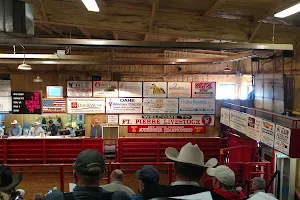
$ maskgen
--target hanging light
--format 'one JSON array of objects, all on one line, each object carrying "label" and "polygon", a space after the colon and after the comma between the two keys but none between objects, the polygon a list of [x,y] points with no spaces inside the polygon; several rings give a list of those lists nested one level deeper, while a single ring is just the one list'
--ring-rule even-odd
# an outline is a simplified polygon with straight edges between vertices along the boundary
[{"label": "hanging light", "polygon": [[31,66],[27,64],[26,65],[25,58],[25,49],[22,45],[24,57],[23,63],[18,66],[18,69],[21,70],[32,70]]},{"label": "hanging light", "polygon": [[38,83],[43,82],[43,81],[38,75],[33,81],[33,82]]},{"label": "hanging light", "polygon": [[224,70],[224,72],[230,72],[231,70],[228,66],[228,64]]}]

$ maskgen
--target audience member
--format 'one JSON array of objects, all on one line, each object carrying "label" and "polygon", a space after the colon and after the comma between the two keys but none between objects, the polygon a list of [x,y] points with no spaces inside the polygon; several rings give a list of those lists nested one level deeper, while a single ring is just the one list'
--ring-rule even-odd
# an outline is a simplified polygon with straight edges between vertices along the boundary
[{"label": "audience member", "polygon": [[6,193],[2,192],[0,192],[0,200],[10,200],[10,198]]},{"label": "audience member", "polygon": [[34,126],[30,129],[29,134],[31,136],[40,136],[41,133],[44,133],[44,131],[40,126],[39,128],[40,123],[38,122],[36,122],[32,125]]},{"label": "audience member", "polygon": [[[171,197],[186,196],[193,195],[193,198],[197,198],[197,197],[208,193],[210,197],[205,199],[213,199],[215,200],[224,199],[222,196],[207,189],[200,186],[199,183],[201,178],[204,173],[206,168],[210,167],[214,167],[218,162],[216,158],[211,159],[204,165],[204,157],[203,153],[197,145],[192,145],[190,142],[181,148],[180,153],[174,148],[170,147],[166,149],[165,153],[167,157],[175,162],[175,169],[176,181],[170,186],[154,185],[148,186],[146,184],[143,193],[143,199],[149,199],[159,197]],[[182,199],[187,198],[185,197],[181,197]]]},{"label": "audience member", "polygon": [[33,200],[44,200],[45,199],[44,195],[40,193],[36,193],[34,196]]},{"label": "audience member", "polygon": [[10,124],[12,125],[9,131],[9,136],[21,136],[22,132],[22,129],[17,120],[15,120]]},{"label": "audience member", "polygon": [[209,168],[207,169],[207,173],[208,175],[213,177],[213,182],[214,192],[215,192],[221,195],[227,200],[242,200],[247,197],[240,191],[237,191],[234,186],[235,186],[235,174],[229,167],[222,165],[215,168]]},{"label": "audience member", "polygon": [[48,121],[49,125],[48,131],[51,135],[52,136],[56,136],[58,133],[58,127],[54,124],[52,120],[50,120]]},{"label": "audience member", "polygon": [[108,199],[117,200],[129,200],[130,198],[125,192],[119,191],[113,192],[108,192],[99,187],[101,180],[105,173],[105,162],[103,157],[98,151],[94,150],[87,150],[80,152],[75,161],[74,166],[73,175],[77,186],[74,188],[73,192],[65,193],[58,191],[53,192],[47,195],[45,199],[48,200],[57,200],[55,199],[64,200],[87,200],[85,199],[94,200],[110,200]]},{"label": "audience member", "polygon": [[[251,195],[250,196],[250,197],[256,194],[256,193],[263,192],[264,194],[266,187],[266,182],[263,178],[257,177],[256,177],[252,179],[251,184],[251,190],[255,193]],[[274,196],[273,194],[269,193],[268,193],[269,195]]]},{"label": "audience member", "polygon": [[106,185],[102,185],[101,187],[105,190],[111,192],[119,191],[123,191],[127,193],[130,196],[134,194],[135,194],[133,190],[128,187],[124,185],[123,184],[123,177],[124,175],[122,171],[118,169],[117,169],[113,171],[112,172],[110,176],[111,183]]}]

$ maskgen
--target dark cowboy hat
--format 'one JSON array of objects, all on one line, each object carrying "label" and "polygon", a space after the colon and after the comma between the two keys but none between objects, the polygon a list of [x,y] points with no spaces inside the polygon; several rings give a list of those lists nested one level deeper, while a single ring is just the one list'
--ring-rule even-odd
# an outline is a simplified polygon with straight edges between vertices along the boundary
[{"label": "dark cowboy hat", "polygon": [[3,192],[8,192],[10,191],[18,185],[22,181],[23,177],[23,175],[21,174],[19,174],[15,176],[14,177],[11,168],[9,166],[5,166],[3,165],[1,166],[0,167],[0,191]]}]

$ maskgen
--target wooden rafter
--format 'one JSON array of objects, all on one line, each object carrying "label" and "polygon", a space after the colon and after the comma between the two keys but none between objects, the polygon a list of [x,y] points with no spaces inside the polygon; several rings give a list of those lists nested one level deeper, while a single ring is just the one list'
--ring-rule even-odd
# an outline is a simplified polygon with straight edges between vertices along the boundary
[{"label": "wooden rafter", "polygon": [[41,23],[41,25],[37,26],[37,28],[51,35],[53,34],[53,31],[45,26],[44,27]]},{"label": "wooden rafter", "polygon": [[257,25],[254,30],[251,34],[248,40],[248,42],[252,42],[252,41],[256,35],[262,23],[262,19]]},{"label": "wooden rafter", "polygon": [[48,21],[48,17],[43,4],[44,0],[39,0],[42,13],[43,17],[45,21]]},{"label": "wooden rafter", "polygon": [[[153,31],[153,26],[156,14],[157,10],[158,12],[159,6],[159,0],[153,0],[152,7],[150,22],[149,27],[149,33],[152,33]],[[148,33],[146,33],[144,39],[146,42],[148,39],[148,35],[149,37]]]},{"label": "wooden rafter", "polygon": [[118,40],[119,36],[119,35],[116,31],[112,31],[112,33],[114,40]]},{"label": "wooden rafter", "polygon": [[54,27],[49,25],[50,24],[45,23],[44,25],[50,29],[54,32],[62,36],[64,36],[64,34],[58,29]]},{"label": "wooden rafter", "polygon": [[80,30],[81,33],[86,37],[90,39],[91,39],[90,33],[84,28],[80,26],[77,26],[78,30]]},{"label": "wooden rafter", "polygon": [[226,0],[214,0],[216,1],[212,2],[210,6],[203,12],[202,16],[205,16],[203,17],[207,16],[215,11],[216,11],[216,10],[218,7],[226,2]]}]

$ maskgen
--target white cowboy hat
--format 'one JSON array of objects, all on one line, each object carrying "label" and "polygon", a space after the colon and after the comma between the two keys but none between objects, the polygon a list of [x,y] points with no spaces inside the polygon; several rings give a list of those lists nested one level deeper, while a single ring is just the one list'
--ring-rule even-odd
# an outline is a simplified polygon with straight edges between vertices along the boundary
[{"label": "white cowboy hat", "polygon": [[34,122],[34,124],[32,125],[37,126],[41,124],[38,122]]},{"label": "white cowboy hat", "polygon": [[20,124],[16,121],[18,120],[14,120],[11,124],[13,125],[16,124]]},{"label": "white cowboy hat", "polygon": [[171,147],[167,148],[165,152],[166,156],[170,159],[177,162],[185,163],[203,167],[213,167],[217,165],[218,161],[216,158],[212,158],[208,160],[206,164],[204,164],[204,155],[202,151],[200,149],[197,144],[193,145],[191,144],[193,143],[187,143],[186,145],[181,148],[180,152],[178,152],[175,148]]},{"label": "white cowboy hat", "polygon": [[66,127],[71,126],[71,122],[70,124],[69,122],[65,124]]}]

